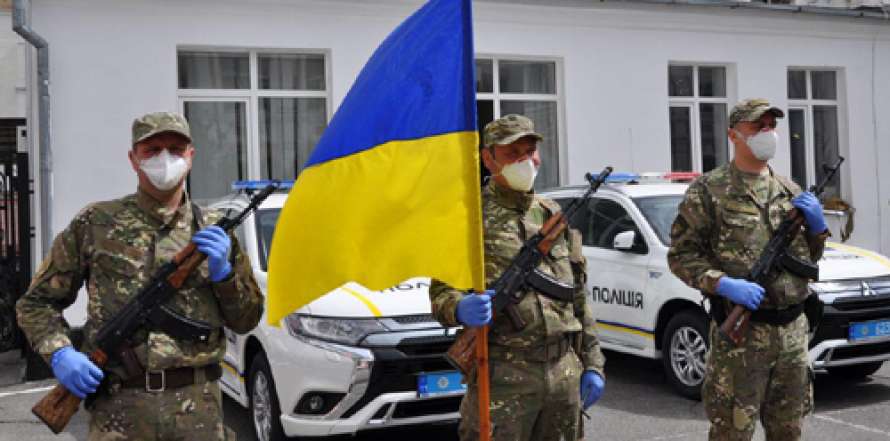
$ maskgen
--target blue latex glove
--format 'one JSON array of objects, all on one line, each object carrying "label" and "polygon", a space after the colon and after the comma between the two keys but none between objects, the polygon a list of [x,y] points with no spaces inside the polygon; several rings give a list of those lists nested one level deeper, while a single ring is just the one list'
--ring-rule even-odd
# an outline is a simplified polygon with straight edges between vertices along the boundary
[{"label": "blue latex glove", "polygon": [[812,193],[808,191],[800,194],[791,200],[793,206],[802,212],[806,220],[810,233],[814,235],[823,233],[828,227],[824,215],[822,205],[816,196]]},{"label": "blue latex glove", "polygon": [[736,279],[728,276],[724,276],[719,279],[717,289],[717,293],[735,303],[741,305],[751,311],[757,310],[764,296],[765,290],[760,285],[741,279]]},{"label": "blue latex glove", "polygon": [[604,390],[605,383],[603,378],[599,374],[594,371],[586,371],[581,375],[580,387],[580,391],[583,409],[586,410],[596,402],[601,396]]},{"label": "blue latex glove", "polygon": [[492,318],[492,307],[491,298],[496,293],[492,290],[487,290],[481,294],[470,294],[465,296],[458,304],[456,310],[456,317],[459,322],[465,325],[473,327],[478,327],[488,324]]},{"label": "blue latex glove", "polygon": [[61,384],[73,394],[82,400],[89,394],[94,393],[104,376],[103,372],[82,353],[70,346],[66,346],[57,350],[52,354],[51,363],[54,374]]},{"label": "blue latex glove", "polygon": [[205,228],[193,236],[192,240],[197,246],[198,250],[206,255],[208,263],[210,280],[213,282],[218,282],[226,278],[231,273],[232,269],[231,265],[228,260],[228,255],[231,244],[231,240],[222,228],[214,225]]}]

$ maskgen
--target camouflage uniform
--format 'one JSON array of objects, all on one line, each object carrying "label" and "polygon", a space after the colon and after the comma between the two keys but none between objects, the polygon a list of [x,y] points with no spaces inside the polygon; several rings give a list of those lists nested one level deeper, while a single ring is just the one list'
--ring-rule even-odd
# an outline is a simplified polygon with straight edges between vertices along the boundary
[{"label": "camouflage uniform", "polygon": [[[783,326],[752,322],[742,346],[736,347],[719,335],[718,324],[711,322],[709,351],[702,393],[706,412],[711,422],[710,440],[751,440],[758,413],[769,441],[800,439],[803,416],[812,410],[812,389],[807,355],[808,341],[806,316],[802,315]],[[723,302],[727,312],[733,305],[715,293],[718,281],[724,275],[743,279],[752,267],[774,231],[792,208],[791,199],[802,190],[788,179],[775,175],[770,168],[760,175],[744,173],[731,163],[717,168],[694,181],[687,190],[671,232],[672,245],[668,254],[668,261],[672,272],[690,286],[699,290],[713,302]],[[760,306],[761,310],[781,309],[800,304],[808,295],[807,280],[785,271],[774,274],[765,287],[767,294]],[[789,252],[805,261],[816,262],[823,254],[825,234],[812,236],[803,231],[792,243]],[[743,102],[732,111],[731,121],[753,121],[769,110],[767,102],[751,100]]]},{"label": "camouflage uniform", "polygon": [[[94,350],[97,331],[143,287],[156,270],[187,245],[198,228],[212,224],[220,218],[220,212],[204,212],[202,220],[195,225],[191,203],[186,196],[178,209],[172,212],[140,189],[137,193],[117,200],[95,203],[82,210],[56,238],[48,255],[36,273],[29,289],[17,304],[18,322],[35,349],[49,361],[53,352],[71,344],[61,310],[74,302],[80,288],[85,285],[88,297],[88,317],[84,329],[83,353]],[[246,256],[233,236],[230,251],[231,275],[217,283],[210,282],[207,262],[202,263],[168,304],[177,312],[190,318],[208,323],[214,329],[207,342],[178,340],[150,325],[136,332],[130,339],[135,356],[145,371],[169,370],[174,368],[216,366],[222,361],[226,345],[223,326],[243,334],[256,326],[262,313],[263,299]],[[205,369],[196,369],[195,384],[161,392],[147,392],[145,388],[125,387],[120,383],[128,377],[125,366],[112,355],[105,369],[106,377],[95,394],[88,399],[91,414],[89,440],[178,440],[225,439],[219,386],[215,381],[205,382]],[[137,129],[134,124],[134,141]]]},{"label": "camouflage uniform", "polygon": [[[579,380],[583,370],[594,370],[602,376],[605,359],[601,352],[594,328],[595,324],[585,291],[586,263],[581,253],[580,235],[574,231],[559,238],[538,269],[577,287],[573,302],[561,302],[529,288],[518,305],[518,312],[528,325],[518,332],[504,313],[494,316],[489,332],[490,382],[490,409],[494,440],[576,440],[580,405]],[[548,218],[561,209],[555,202],[532,193],[523,193],[500,187],[491,180],[482,192],[482,203],[486,281],[489,285],[505,270],[525,240],[537,232]],[[434,317],[445,326],[458,326],[455,307],[465,294],[434,279],[429,290]],[[476,381],[474,375],[468,377],[468,391],[461,404],[460,438],[464,441],[478,440],[478,411]],[[567,343],[572,338],[580,338],[580,355]],[[505,145],[517,139],[498,143]]]}]

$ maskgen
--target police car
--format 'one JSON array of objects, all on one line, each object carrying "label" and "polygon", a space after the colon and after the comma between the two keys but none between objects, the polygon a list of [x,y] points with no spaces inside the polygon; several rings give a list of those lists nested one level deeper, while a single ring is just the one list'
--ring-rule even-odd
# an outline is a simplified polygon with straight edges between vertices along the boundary
[{"label": "police car", "polygon": [[[220,382],[223,392],[249,410],[258,439],[263,441],[284,439],[288,437],[350,434],[369,429],[415,424],[451,422],[459,418],[458,409],[465,387],[444,357],[444,353],[453,341],[456,329],[445,329],[431,317],[428,294],[429,279],[416,278],[379,292],[371,291],[355,283],[348,283],[289,315],[277,327],[268,325],[265,316],[255,329],[244,336],[227,331],[228,343]],[[265,294],[267,285],[267,260],[274,228],[287,194],[276,193],[271,195],[235,232],[250,260],[258,283]],[[238,196],[209,206],[215,209],[238,211],[247,205],[248,197]],[[249,192],[264,187],[265,181],[235,183],[235,188]]]},{"label": "police car", "polygon": [[[687,173],[636,174],[630,173],[614,173],[591,199],[586,210],[580,210],[570,223],[582,233],[584,249],[588,264],[588,282],[598,333],[604,348],[648,358],[662,360],[668,382],[681,394],[691,398],[698,398],[705,369],[705,357],[708,346],[708,316],[700,293],[687,286],[669,271],[666,257],[670,244],[670,229],[690,180],[698,175]],[[885,359],[890,359],[890,259],[861,248],[829,242],[823,258],[819,261],[820,281],[810,284],[810,288],[826,303],[825,316],[811,338],[809,358],[816,371],[847,377],[865,377],[877,371]],[[574,199],[581,197],[586,186],[553,189],[542,193],[564,206]]]}]

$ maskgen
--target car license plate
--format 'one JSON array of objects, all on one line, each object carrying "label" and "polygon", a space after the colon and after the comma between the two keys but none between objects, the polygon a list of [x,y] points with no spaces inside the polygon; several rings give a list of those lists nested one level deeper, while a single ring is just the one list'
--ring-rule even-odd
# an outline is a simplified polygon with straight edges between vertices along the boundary
[{"label": "car license plate", "polygon": [[443,371],[439,372],[422,373],[417,376],[417,388],[419,397],[427,397],[441,395],[453,394],[466,391],[466,385],[461,382],[462,377],[460,373],[456,371]]},{"label": "car license plate", "polygon": [[890,337],[890,320],[877,320],[875,321],[852,323],[850,325],[848,337],[850,341],[857,341],[885,337]]}]

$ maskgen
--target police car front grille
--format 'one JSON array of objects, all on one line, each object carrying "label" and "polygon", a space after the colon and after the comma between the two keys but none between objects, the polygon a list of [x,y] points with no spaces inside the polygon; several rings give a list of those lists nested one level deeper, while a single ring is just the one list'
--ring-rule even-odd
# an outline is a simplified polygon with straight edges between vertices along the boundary
[{"label": "police car front grille", "polygon": [[860,296],[840,298],[836,299],[832,304],[833,307],[843,311],[850,311],[877,308],[890,308],[890,294],[886,295],[876,296]]},{"label": "police car front grille", "polygon": [[406,349],[402,347],[398,349],[386,348],[373,348],[374,362],[368,387],[363,396],[340,417],[349,418],[381,394],[395,392],[409,392],[417,390],[417,374],[423,372],[433,372],[453,369],[444,356],[444,351],[428,354],[413,354],[399,349]]},{"label": "police car front grille", "polygon": [[435,398],[422,401],[405,402],[397,404],[393,414],[393,419],[409,418],[457,412],[460,406],[462,396]]},{"label": "police car front grille", "polygon": [[831,360],[835,361],[858,358],[890,354],[890,342],[883,342],[885,343],[869,344],[836,348],[832,353]]},{"label": "police car front grille", "polygon": [[811,348],[812,347],[825,340],[841,339],[845,340],[848,338],[850,322],[862,322],[890,318],[890,304],[882,306],[870,303],[857,304],[857,308],[849,307],[853,304],[842,304],[840,308],[836,302],[825,306],[825,312],[823,317],[810,344]]},{"label": "police car front grille", "polygon": [[423,355],[442,354],[446,352],[455,339],[453,336],[427,336],[425,337],[408,338],[403,340],[397,347],[400,351],[410,355]]},{"label": "police car front grille", "polygon": [[431,314],[420,314],[416,315],[411,315],[392,317],[393,320],[400,324],[412,324],[423,323],[436,322],[436,321]]}]

